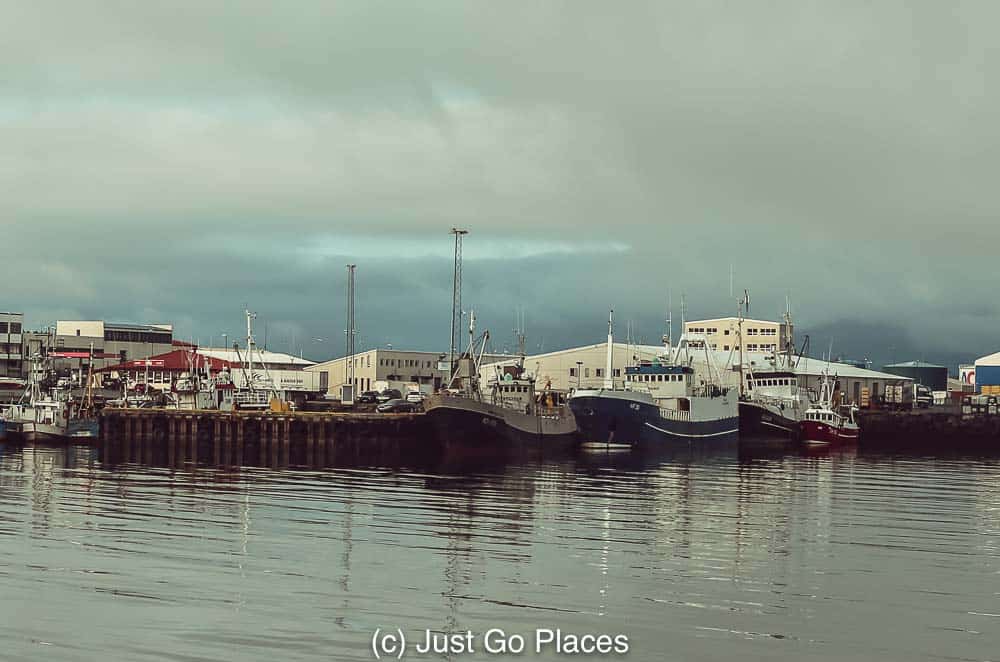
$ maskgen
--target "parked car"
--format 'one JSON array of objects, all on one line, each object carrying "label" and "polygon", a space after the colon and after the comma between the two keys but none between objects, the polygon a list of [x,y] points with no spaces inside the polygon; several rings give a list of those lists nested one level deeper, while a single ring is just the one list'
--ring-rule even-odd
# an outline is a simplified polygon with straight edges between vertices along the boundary
[{"label": "parked car", "polygon": [[379,394],[377,391],[364,391],[357,397],[355,401],[359,403],[369,404],[373,404],[378,402],[378,398]]},{"label": "parked car", "polygon": [[378,402],[383,403],[393,399],[402,399],[403,397],[402,393],[396,389],[386,389],[379,393],[377,397]]},{"label": "parked car", "polygon": [[417,405],[399,398],[393,398],[377,406],[376,411],[380,413],[408,413],[416,411]]},{"label": "parked car", "polygon": [[405,400],[410,403],[419,404],[423,402],[426,396],[422,392],[418,391],[409,391],[406,395]]}]

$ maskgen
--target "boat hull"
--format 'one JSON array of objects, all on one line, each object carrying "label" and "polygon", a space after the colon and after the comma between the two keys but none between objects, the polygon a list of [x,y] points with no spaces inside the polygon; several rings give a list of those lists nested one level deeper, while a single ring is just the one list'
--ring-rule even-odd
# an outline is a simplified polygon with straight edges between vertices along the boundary
[{"label": "boat hull", "polygon": [[578,426],[581,438],[584,442],[653,447],[667,445],[729,445],[737,443],[740,435],[738,410],[733,401],[729,403],[727,414],[702,420],[680,420],[662,417],[658,406],[651,402],[645,402],[630,398],[619,391],[609,391],[571,397],[569,402]]},{"label": "boat hull", "polygon": [[785,437],[793,440],[798,438],[800,433],[800,421],[790,415],[792,410],[783,410],[779,407],[771,406],[752,401],[744,401],[739,402],[740,433],[742,437]]},{"label": "boat hull", "polygon": [[78,418],[70,421],[66,432],[66,436],[72,439],[94,439],[99,437],[100,426],[97,418]]},{"label": "boat hull", "polygon": [[56,425],[28,421],[17,424],[17,435],[26,441],[55,441],[65,439],[65,429]]},{"label": "boat hull", "polygon": [[808,445],[826,445],[849,444],[857,443],[861,432],[856,426],[835,426],[822,421],[804,420],[800,422],[800,434],[802,442]]},{"label": "boat hull", "polygon": [[564,415],[558,416],[531,415],[464,397],[434,395],[424,401],[425,414],[439,440],[449,446],[486,449],[524,449],[555,450],[571,448],[577,441],[576,424],[568,410],[564,409]]}]

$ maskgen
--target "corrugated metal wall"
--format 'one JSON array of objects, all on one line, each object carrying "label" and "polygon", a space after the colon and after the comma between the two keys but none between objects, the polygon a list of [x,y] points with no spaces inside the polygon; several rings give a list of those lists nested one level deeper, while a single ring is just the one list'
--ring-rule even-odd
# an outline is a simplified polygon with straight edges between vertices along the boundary
[{"label": "corrugated metal wall", "polygon": [[947,390],[947,368],[941,367],[913,366],[884,366],[882,371],[892,374],[908,377],[918,383],[928,387],[932,390]]},{"label": "corrugated metal wall", "polygon": [[977,365],[976,370],[976,384],[977,390],[981,390],[983,386],[995,386],[1000,385],[1000,366],[993,366]]}]

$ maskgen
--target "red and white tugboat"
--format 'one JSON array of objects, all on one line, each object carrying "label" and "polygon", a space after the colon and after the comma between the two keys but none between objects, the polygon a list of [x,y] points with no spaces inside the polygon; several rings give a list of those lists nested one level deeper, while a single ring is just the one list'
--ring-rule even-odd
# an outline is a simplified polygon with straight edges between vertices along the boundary
[{"label": "red and white tugboat", "polygon": [[835,407],[833,403],[833,383],[824,374],[819,401],[811,405],[806,411],[800,423],[800,437],[807,445],[828,445],[857,443],[861,430],[855,420],[856,405],[842,405]]}]

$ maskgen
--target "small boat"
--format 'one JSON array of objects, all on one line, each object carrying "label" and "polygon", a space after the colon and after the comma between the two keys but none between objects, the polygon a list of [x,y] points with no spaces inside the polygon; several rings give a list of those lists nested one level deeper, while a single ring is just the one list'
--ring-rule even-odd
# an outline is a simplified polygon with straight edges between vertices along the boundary
[{"label": "small boat", "polygon": [[855,420],[856,405],[835,405],[834,386],[824,373],[819,401],[807,409],[800,423],[800,437],[806,445],[828,445],[856,443],[860,436],[860,429]]},{"label": "small boat", "polygon": [[47,373],[46,360],[37,354],[33,359],[33,365],[26,389],[19,402],[5,407],[0,413],[0,417],[8,434],[29,441],[58,440],[72,436],[85,437],[97,437],[98,420],[92,414],[92,406],[79,407],[73,400],[69,389],[55,387],[43,392],[41,386]]},{"label": "small boat", "polygon": [[11,433],[29,441],[53,440],[65,437],[69,419],[69,403],[63,400],[48,398],[38,398],[28,402],[12,405],[5,409],[3,416]]}]

